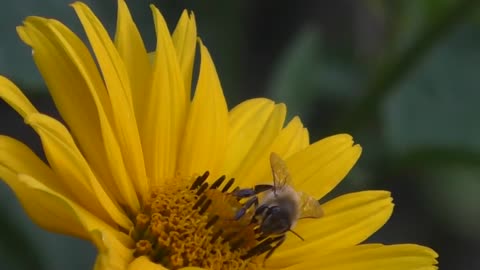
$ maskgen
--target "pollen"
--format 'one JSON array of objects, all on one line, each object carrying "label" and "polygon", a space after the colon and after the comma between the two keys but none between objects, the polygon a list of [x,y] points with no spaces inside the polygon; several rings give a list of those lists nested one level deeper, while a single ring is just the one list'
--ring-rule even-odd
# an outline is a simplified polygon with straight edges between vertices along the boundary
[{"label": "pollen", "polygon": [[177,269],[188,266],[194,266],[209,269],[257,269],[261,263],[260,254],[269,249],[272,241],[268,242],[256,231],[258,225],[252,217],[253,213],[249,211],[239,219],[234,219],[235,215],[243,206],[242,202],[230,192],[234,179],[227,181],[224,175],[212,183],[207,183],[208,172],[194,179],[193,184],[185,185],[183,181],[169,181],[168,186],[154,188],[146,201],[142,213],[137,214],[134,221],[135,225],[130,234],[136,243],[134,257],[147,256],[153,262],[160,264],[169,269]]}]

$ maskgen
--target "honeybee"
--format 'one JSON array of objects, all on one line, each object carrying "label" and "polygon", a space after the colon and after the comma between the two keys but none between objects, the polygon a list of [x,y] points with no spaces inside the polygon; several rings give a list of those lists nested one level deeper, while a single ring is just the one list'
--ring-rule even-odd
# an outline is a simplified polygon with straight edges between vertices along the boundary
[{"label": "honeybee", "polygon": [[[276,240],[267,241],[268,246],[259,251],[265,252],[269,250],[265,259],[269,257],[277,247],[281,245],[285,239],[285,233],[289,231],[293,233],[298,237],[303,240],[303,238],[292,230],[299,219],[308,218],[319,218],[323,215],[323,211],[318,201],[311,196],[303,192],[296,191],[293,185],[291,177],[287,167],[285,161],[275,153],[271,153],[270,158],[270,162],[273,178],[273,185],[265,184],[257,185],[252,189],[241,189],[234,191],[234,195],[240,198],[249,198],[241,209],[236,214],[234,218],[239,219],[254,205],[253,222],[259,222],[258,232],[260,232],[263,239],[269,237]],[[275,242],[274,246],[269,245]]]}]

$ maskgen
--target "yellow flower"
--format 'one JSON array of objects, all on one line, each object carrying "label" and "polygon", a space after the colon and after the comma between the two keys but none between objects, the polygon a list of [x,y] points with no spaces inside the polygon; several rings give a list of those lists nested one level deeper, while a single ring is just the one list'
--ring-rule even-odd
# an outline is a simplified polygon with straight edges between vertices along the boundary
[{"label": "yellow flower", "polygon": [[[285,242],[265,261],[264,256],[277,242],[263,243],[273,238],[260,239],[261,231],[255,230],[262,220],[252,221],[252,208],[243,216],[236,218],[244,202],[235,196],[234,187],[249,189],[260,183],[272,183],[269,156],[273,151],[284,159],[296,189],[320,199],[335,187],[354,165],[362,150],[349,135],[339,134],[310,144],[308,133],[297,116],[284,126],[286,107],[263,98],[244,101],[229,112],[214,65],[206,47],[198,40],[193,14],[183,13],[172,36],[160,12],[152,6],[157,36],[156,54],[151,62],[138,31],[123,0],[119,0],[117,30],[113,41],[90,9],[82,3],[72,4],[85,30],[95,57],[76,35],[57,20],[30,16],[17,30],[22,40],[32,48],[33,56],[65,124],[49,116],[39,113],[18,88],[6,78],[0,76],[0,96],[16,110],[41,138],[48,165],[41,160],[24,144],[8,136],[0,136],[0,177],[11,187],[32,219],[40,226],[51,231],[80,237],[94,242],[99,252],[94,269],[336,269],[436,269],[436,253],[428,248],[411,244],[396,245],[360,244],[383,225],[391,215],[393,206],[389,191],[365,191],[340,196],[322,205],[323,217],[299,220],[293,229],[304,241],[287,231]],[[193,98],[191,92],[195,51],[198,43],[201,60]]]}]

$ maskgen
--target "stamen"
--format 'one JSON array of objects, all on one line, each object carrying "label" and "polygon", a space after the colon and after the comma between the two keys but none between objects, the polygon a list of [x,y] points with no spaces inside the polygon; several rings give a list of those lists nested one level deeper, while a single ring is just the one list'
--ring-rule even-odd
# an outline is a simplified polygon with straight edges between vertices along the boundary
[{"label": "stamen", "polygon": [[[268,251],[269,256],[281,242],[279,238],[268,238],[258,229],[260,224],[254,218],[256,205],[247,206],[228,190],[234,185],[234,178],[225,181],[227,176],[221,176],[211,184],[207,181],[209,173],[205,172],[202,176],[196,177],[192,185],[178,180],[167,182],[168,186],[153,188],[145,203],[142,207],[143,211],[134,217],[134,226],[130,232],[131,237],[135,242],[134,257],[147,256],[152,262],[160,264],[165,268],[175,270],[189,266],[193,266],[206,269],[245,270],[256,269],[256,257]],[[239,210],[245,208],[244,212],[240,218],[234,219]]]},{"label": "stamen", "polygon": [[140,231],[141,230],[145,230],[148,225],[149,220],[150,222],[150,217],[148,215],[140,213],[136,217],[136,224],[135,229]]},{"label": "stamen", "polygon": [[208,183],[203,183],[197,191],[196,194],[197,196],[203,193],[208,187]]},{"label": "stamen", "polygon": [[228,191],[228,190],[233,184],[235,180],[234,178],[231,178],[225,185],[222,189],[221,191],[224,193]]},{"label": "stamen", "polygon": [[219,220],[219,216],[218,215],[214,215],[207,223],[205,226],[205,229],[207,229],[217,222]]},{"label": "stamen", "polygon": [[140,240],[148,226],[150,219],[151,218],[147,215],[141,213],[137,215],[135,219],[135,225],[134,229],[132,233],[132,238],[136,241]]},{"label": "stamen", "polygon": [[210,200],[209,198],[203,205],[199,211],[199,213],[203,215],[208,208],[212,202],[211,198]]},{"label": "stamen", "polygon": [[212,236],[212,240],[211,238],[210,243],[214,243],[223,233],[223,229],[220,229]]},{"label": "stamen", "polygon": [[201,176],[197,177],[193,184],[191,185],[190,190],[192,190],[196,189],[208,178],[209,174],[209,172],[207,171]]},{"label": "stamen", "polygon": [[240,238],[238,239],[232,243],[231,244],[231,250],[235,250],[239,248],[245,241],[245,240],[246,239]]},{"label": "stamen", "polygon": [[224,175],[222,176],[215,181],[210,187],[210,189],[217,189],[223,182],[226,178],[226,176]]},{"label": "stamen", "polygon": [[152,261],[154,262],[158,262],[165,266],[169,266],[171,264],[170,263],[167,259],[168,254],[169,256],[169,252],[165,245],[160,244],[160,240],[159,243],[158,243],[150,256]]},{"label": "stamen", "polygon": [[152,252],[152,245],[150,241],[145,240],[141,240],[136,243],[136,248],[134,252],[134,256],[137,257],[147,255]]},{"label": "stamen", "polygon": [[202,205],[205,201],[207,198],[207,197],[204,193],[197,201],[192,208],[192,209],[196,209]]},{"label": "stamen", "polygon": [[230,242],[228,241],[232,240],[237,233],[238,232],[234,232],[227,234],[224,238],[222,242],[223,243]]}]

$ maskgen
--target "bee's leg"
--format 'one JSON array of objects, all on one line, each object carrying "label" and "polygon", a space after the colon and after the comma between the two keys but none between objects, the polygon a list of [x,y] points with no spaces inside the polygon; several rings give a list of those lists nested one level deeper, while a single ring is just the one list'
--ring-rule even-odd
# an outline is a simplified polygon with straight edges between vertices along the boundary
[{"label": "bee's leg", "polygon": [[262,215],[264,211],[269,209],[270,208],[266,205],[264,204],[260,206],[261,207],[256,208],[254,215],[252,217],[251,223],[255,223],[257,222],[257,218],[261,213]]},{"label": "bee's leg", "polygon": [[259,184],[261,185],[256,185],[252,188],[254,189],[256,194],[261,193],[265,191],[269,190],[273,188],[273,185],[267,184]]},{"label": "bee's leg", "polygon": [[278,241],[268,252],[265,257],[263,263],[265,266],[265,261],[271,256],[276,249],[282,245],[286,238],[286,235],[282,235],[280,238],[276,238]]},{"label": "bee's leg", "polygon": [[234,218],[235,220],[239,220],[246,212],[252,205],[256,205],[254,206],[257,207],[259,202],[258,203],[258,198],[259,197],[255,196],[253,197],[252,197],[245,203],[243,207],[238,210]]},{"label": "bee's leg", "polygon": [[269,209],[269,206],[265,204],[262,204],[260,207],[256,208],[255,215],[256,216],[262,214],[264,211]]},{"label": "bee's leg", "polygon": [[273,186],[268,184],[260,184],[262,185],[257,185],[252,188],[243,189],[239,189],[232,192],[233,195],[239,198],[245,198],[253,196],[257,194],[268,190],[273,188]]},{"label": "bee's leg", "polygon": [[[243,259],[247,259],[254,256],[258,256],[268,251],[270,253],[271,250],[276,248],[277,246],[278,248],[278,242],[283,242],[285,235],[281,235],[281,236],[270,238],[263,241],[256,246],[251,249],[245,254],[240,257]],[[272,244],[274,243],[277,242],[277,244],[275,244],[272,248]]]},{"label": "bee's leg", "polygon": [[260,185],[256,185],[255,184],[254,189],[257,194],[271,189],[273,188],[273,185],[269,184],[258,184]]},{"label": "bee's leg", "polygon": [[238,189],[233,191],[232,194],[236,197],[240,199],[243,198],[252,197],[250,196],[256,195],[255,191],[256,190],[248,188],[250,189]]}]

